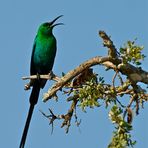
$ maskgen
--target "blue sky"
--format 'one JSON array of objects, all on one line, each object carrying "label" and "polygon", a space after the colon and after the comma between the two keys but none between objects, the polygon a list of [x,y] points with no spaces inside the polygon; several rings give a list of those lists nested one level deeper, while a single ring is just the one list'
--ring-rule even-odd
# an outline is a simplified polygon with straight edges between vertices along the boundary
[{"label": "blue sky", "polygon": [[[1,85],[1,96],[0,115],[1,119],[0,134],[0,147],[7,148],[14,148],[18,147],[25,122],[29,104],[28,99],[31,91],[25,92],[23,89],[26,82],[21,80],[21,76],[29,75],[30,58],[31,54],[33,41],[38,27],[41,23],[51,20],[57,16],[62,14],[65,16],[58,21],[62,22],[66,25],[55,28],[54,33],[58,42],[58,50],[53,71],[60,76],[62,72],[67,72],[86,60],[97,55],[104,55],[108,52],[102,45],[102,41],[98,36],[98,30],[104,30],[111,36],[114,43],[118,48],[128,40],[132,40],[137,37],[138,41],[137,42],[145,47],[144,54],[148,56],[148,41],[147,43],[148,35],[148,0],[95,0],[91,1],[81,0],[70,1],[66,0],[59,1],[43,0],[42,1],[30,0],[21,1],[17,0],[10,1],[6,0],[1,0],[0,5],[0,39],[1,49],[0,59],[1,75],[0,79]],[[47,113],[50,106],[57,114],[66,113],[68,106],[66,103],[64,96],[60,95],[58,104],[54,101],[50,101],[46,104],[42,102],[42,94],[51,86],[52,82],[48,82],[47,86],[41,93],[39,102],[34,112],[27,139],[26,148],[34,147],[39,148],[43,147],[46,148],[50,147],[54,148],[61,147],[70,148],[81,147],[88,148],[92,147],[97,148],[105,148],[111,138],[113,128],[108,117],[108,110],[104,109],[104,106],[94,109],[87,109],[87,113],[84,113],[80,110],[78,110],[78,116],[82,121],[80,127],[81,133],[73,122],[71,126],[69,134],[65,134],[65,130],[60,128],[61,121],[55,123],[54,135],[50,134],[51,130],[46,119],[41,114],[38,109],[41,109]],[[148,118],[147,120],[148,105],[145,103],[145,109],[140,111],[140,115],[135,117],[134,124],[133,139],[137,139],[138,142],[135,148],[144,148],[148,143]],[[111,76],[104,72],[103,69],[98,67],[96,72],[106,77],[109,83],[111,79]],[[147,70],[147,65],[148,59],[144,60],[143,69]]]}]

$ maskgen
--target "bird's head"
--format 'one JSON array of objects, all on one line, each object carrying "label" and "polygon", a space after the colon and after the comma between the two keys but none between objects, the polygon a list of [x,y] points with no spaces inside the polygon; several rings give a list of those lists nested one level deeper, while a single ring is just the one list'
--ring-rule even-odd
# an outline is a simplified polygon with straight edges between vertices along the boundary
[{"label": "bird's head", "polygon": [[55,26],[59,25],[63,25],[63,23],[58,23],[54,24],[54,22],[58,19],[64,15],[59,15],[61,16],[56,17],[53,21],[44,23],[40,25],[38,32],[39,33],[46,35],[48,35],[52,34],[52,31]]}]

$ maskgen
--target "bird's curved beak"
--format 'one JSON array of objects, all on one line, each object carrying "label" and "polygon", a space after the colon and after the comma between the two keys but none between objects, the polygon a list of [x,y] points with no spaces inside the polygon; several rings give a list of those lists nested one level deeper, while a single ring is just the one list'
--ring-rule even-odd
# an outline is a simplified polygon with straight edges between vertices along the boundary
[{"label": "bird's curved beak", "polygon": [[51,22],[50,23],[50,24],[52,28],[58,25],[63,25],[65,24],[61,23],[54,24],[55,21],[59,19],[59,18],[63,16],[64,15],[61,15],[57,17]]}]

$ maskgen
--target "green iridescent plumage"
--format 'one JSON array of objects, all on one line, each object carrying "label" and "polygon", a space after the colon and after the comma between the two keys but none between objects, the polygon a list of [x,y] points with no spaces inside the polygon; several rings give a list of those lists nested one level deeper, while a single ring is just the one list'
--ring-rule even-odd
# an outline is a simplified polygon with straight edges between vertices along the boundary
[{"label": "green iridescent plumage", "polygon": [[[34,75],[47,74],[51,71],[53,66],[57,48],[56,45],[56,40],[52,32],[53,28],[58,25],[59,25],[63,24],[61,23],[54,24],[55,21],[62,16],[62,15],[55,18],[52,22],[48,22],[41,24],[39,28],[35,39],[34,42],[31,59],[30,72],[31,75]],[[45,86],[46,80],[36,79],[35,81],[34,79],[32,86],[33,86],[32,91],[30,97],[30,106],[26,122],[20,145],[20,148],[24,148],[25,143],[29,126],[34,108],[38,100],[40,89],[41,88],[42,88]]]}]

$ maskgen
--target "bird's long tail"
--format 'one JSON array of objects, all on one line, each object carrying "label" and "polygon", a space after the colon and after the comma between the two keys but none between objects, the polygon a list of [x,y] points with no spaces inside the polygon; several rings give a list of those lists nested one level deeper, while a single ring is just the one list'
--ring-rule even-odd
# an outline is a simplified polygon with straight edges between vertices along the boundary
[{"label": "bird's long tail", "polygon": [[33,87],[30,97],[30,106],[27,118],[24,129],[20,144],[19,148],[24,148],[27,135],[29,127],[33,112],[34,108],[37,103],[39,95],[40,90],[40,86],[38,81],[36,81],[33,86]]}]

